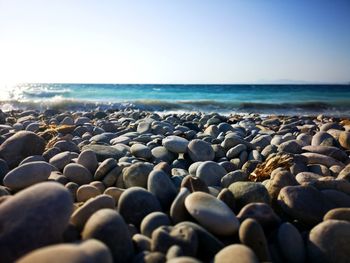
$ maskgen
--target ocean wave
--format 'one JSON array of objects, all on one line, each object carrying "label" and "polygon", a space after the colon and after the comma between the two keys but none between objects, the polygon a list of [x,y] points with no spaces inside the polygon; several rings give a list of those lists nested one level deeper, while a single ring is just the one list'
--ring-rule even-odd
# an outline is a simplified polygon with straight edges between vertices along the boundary
[{"label": "ocean wave", "polygon": [[6,100],[0,101],[0,108],[4,111],[22,109],[36,109],[42,111],[48,109],[54,109],[63,111],[68,110],[72,111],[79,110],[77,111],[97,110],[105,110],[109,109],[120,110],[129,108],[150,111],[164,112],[177,111],[199,111],[206,112],[231,113],[252,113],[275,114],[283,114],[287,115],[300,114],[317,114],[322,113],[335,116],[350,116],[350,104],[345,101],[333,104],[315,101],[311,102],[289,103],[263,103],[228,101],[202,100],[190,101],[149,100],[118,101],[114,102],[69,99],[56,95],[49,99],[35,100]]}]

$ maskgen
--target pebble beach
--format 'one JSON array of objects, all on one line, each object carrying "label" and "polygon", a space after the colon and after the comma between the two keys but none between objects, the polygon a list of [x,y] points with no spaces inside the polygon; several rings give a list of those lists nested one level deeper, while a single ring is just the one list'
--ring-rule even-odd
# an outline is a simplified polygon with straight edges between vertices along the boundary
[{"label": "pebble beach", "polygon": [[14,110],[0,113],[0,263],[39,263],[99,263],[126,262],[145,263],[187,263],[210,262],[217,263],[280,262],[295,263],[350,262],[350,119],[325,115],[311,116],[287,116],[248,114],[226,114],[193,112],[171,113],[158,113],[127,108],[122,110],[64,111],[60,110]]}]

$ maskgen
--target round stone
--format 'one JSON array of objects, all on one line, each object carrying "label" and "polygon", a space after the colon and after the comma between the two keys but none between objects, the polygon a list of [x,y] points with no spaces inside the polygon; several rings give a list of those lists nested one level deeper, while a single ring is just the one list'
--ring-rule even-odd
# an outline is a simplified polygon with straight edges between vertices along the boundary
[{"label": "round stone", "polygon": [[152,171],[153,167],[151,164],[145,163],[135,163],[128,167],[123,170],[123,180],[126,188],[130,188],[131,187],[136,186],[144,188],[147,188],[147,184],[149,173]]},{"label": "round stone", "polygon": [[162,145],[168,150],[175,153],[186,153],[189,142],[187,139],[177,136],[169,136],[162,140]]},{"label": "round stone", "polygon": [[76,198],[78,202],[84,202],[91,198],[95,197],[101,194],[100,190],[94,186],[92,185],[83,185],[79,187],[76,194]]},{"label": "round stone", "polygon": [[138,187],[131,187],[124,191],[120,197],[118,205],[118,211],[123,217],[126,222],[133,224],[138,227],[145,216],[153,212],[161,211],[161,206],[159,202],[155,196],[151,193],[142,188]]},{"label": "round stone", "polygon": [[107,158],[100,164],[95,172],[94,177],[95,180],[102,180],[107,174],[109,172],[117,166],[117,163],[115,159],[111,158]]},{"label": "round stone", "polygon": [[176,224],[177,223],[187,220],[190,216],[185,207],[184,202],[186,198],[190,193],[190,191],[185,187],[181,187],[178,193],[178,194],[172,203],[171,207],[170,208],[170,216],[172,220],[172,222]]},{"label": "round stone", "polygon": [[203,140],[195,139],[188,144],[188,152],[189,156],[193,162],[204,161],[211,161],[215,158],[215,154],[213,149],[211,145]]},{"label": "round stone", "polygon": [[252,249],[244,245],[238,244],[233,244],[235,245],[230,245],[219,251],[215,256],[213,263],[231,263],[233,258],[234,260],[235,258],[235,263],[258,263],[259,261]]},{"label": "round stone", "polygon": [[32,251],[16,262],[23,263],[48,263],[46,262],[55,263],[69,262],[72,263],[97,263],[101,262],[108,263],[112,263],[113,261],[112,256],[108,248],[101,242],[94,239],[90,239],[80,244],[61,244],[48,246]]},{"label": "round stone", "polygon": [[333,204],[328,201],[324,195],[319,191],[315,188],[310,186],[288,186],[281,189],[278,198],[278,202],[283,211],[287,214],[294,219],[297,219],[306,224],[314,225],[322,221],[323,217],[327,211],[333,208]]},{"label": "round stone", "polygon": [[78,184],[78,185],[89,184],[91,181],[92,183],[93,177],[91,173],[90,173],[88,169],[87,169],[83,166],[79,164],[73,163],[66,165],[63,171],[64,176],[66,176],[69,180]]},{"label": "round stone", "polygon": [[298,229],[288,222],[287,222],[280,225],[277,236],[278,241],[278,245],[281,252],[286,261],[292,263],[296,263],[305,262],[306,253],[305,250],[304,242],[301,235],[298,230]]},{"label": "round stone", "polygon": [[16,166],[25,158],[29,156],[36,155],[41,155],[44,151],[46,145],[45,140],[36,134],[32,132],[28,131],[19,131],[10,137],[4,142],[0,146],[0,158],[4,159],[7,163],[10,168],[14,168]]},{"label": "round stone", "polygon": [[145,159],[147,160],[151,158],[152,157],[152,153],[150,149],[146,146],[142,144],[134,144],[130,147],[130,151],[132,155],[138,158]]},{"label": "round stone", "polygon": [[92,144],[84,146],[82,150],[90,150],[94,152],[96,154],[97,160],[101,162],[109,158],[118,159],[122,157],[123,157],[123,153],[119,150],[118,149],[113,147],[114,146],[102,145],[95,144]]},{"label": "round stone", "polygon": [[12,170],[4,177],[3,181],[4,185],[14,191],[18,191],[19,190],[40,182],[46,181],[50,175],[52,170],[52,166],[46,162],[40,161],[36,161],[38,162],[33,162],[24,164]]},{"label": "round stone", "polygon": [[126,263],[131,261],[134,253],[133,245],[130,237],[128,227],[120,214],[114,210],[110,209],[101,209],[95,213],[88,219],[82,232],[82,240],[96,239],[101,241],[108,247],[112,254],[114,262]]},{"label": "round stone", "polygon": [[72,159],[73,156],[72,155],[70,152],[66,151],[67,152],[62,152],[57,154],[51,158],[50,157],[49,163],[56,167],[58,170],[62,171],[67,164],[69,164]]},{"label": "round stone", "polygon": [[336,208],[331,210],[326,213],[323,219],[324,221],[326,220],[333,219],[338,220],[342,220],[349,221],[350,223],[350,207],[342,207],[340,208]]},{"label": "round stone", "polygon": [[204,227],[209,231],[217,235],[228,236],[237,233],[239,226],[239,221],[229,207],[223,202],[217,199],[211,195],[203,192],[194,192],[189,195],[185,200],[185,206],[187,210],[191,215],[194,218]]},{"label": "round stone", "polygon": [[339,140],[340,145],[344,148],[348,150],[350,150],[350,132],[348,131],[345,131],[341,132],[338,140]]},{"label": "round stone", "polygon": [[156,170],[149,173],[147,186],[148,190],[148,191],[155,195],[159,201],[163,209],[166,211],[170,206],[177,194],[177,190],[175,186],[168,175],[164,172],[159,170]]},{"label": "round stone", "polygon": [[271,260],[267,241],[263,230],[261,226],[256,220],[248,218],[249,219],[244,220],[241,225],[239,229],[239,238],[242,244],[243,244],[251,248],[255,253],[259,260],[259,261],[263,262],[267,262]]},{"label": "round stone", "polygon": [[85,224],[92,214],[101,209],[106,208],[114,209],[115,205],[115,201],[114,200],[111,196],[103,194],[104,195],[99,195],[95,198],[91,198],[87,201],[80,207],[76,210],[74,212],[71,217],[70,222],[80,230],[82,230]]},{"label": "round stone", "polygon": [[161,226],[164,226],[171,225],[170,219],[165,213],[161,212],[153,212],[149,214],[142,220],[140,228],[141,233],[146,236],[151,238],[154,230]]},{"label": "round stone", "polygon": [[85,150],[80,153],[78,159],[77,158],[77,163],[83,166],[89,170],[91,174],[94,174],[98,166],[98,163],[97,158],[95,152],[94,152],[90,150]]},{"label": "round stone", "polygon": [[209,186],[220,186],[221,184],[221,180],[226,174],[227,173],[225,169],[214,161],[206,161],[202,163],[201,163],[197,169],[196,172],[196,177],[200,178],[202,180]]},{"label": "round stone", "polygon": [[209,190],[207,184],[201,179],[200,178],[189,175],[186,175],[181,182],[181,187],[185,187],[191,192],[200,191],[204,192],[209,193]]},{"label": "round stone", "polygon": [[68,225],[69,218],[73,209],[72,199],[69,191],[59,184],[52,182],[43,182],[29,187],[21,191],[1,204],[0,209],[0,224],[2,227],[0,237],[0,262],[12,262],[27,253],[35,249],[61,241],[63,233]]},{"label": "round stone", "polygon": [[348,249],[348,245],[350,241],[350,223],[346,221],[338,220],[326,220],[313,228],[310,232],[307,245],[308,262],[314,263],[343,262],[348,262],[350,255],[350,250]]},{"label": "round stone", "polygon": [[232,192],[235,198],[236,202],[237,205],[239,209],[246,205],[247,204],[255,202],[261,202],[269,204],[270,202],[270,197],[268,192],[264,185],[260,183],[250,182],[236,182],[232,184],[231,184],[228,189]]},{"label": "round stone", "polygon": [[228,159],[232,159],[238,157],[240,153],[247,150],[247,146],[244,144],[238,144],[227,151],[226,156]]},{"label": "round stone", "polygon": [[172,152],[171,152],[164,147],[163,146],[159,146],[157,147],[156,147],[151,150],[153,158],[156,163],[162,162],[166,162],[170,164],[171,163],[176,159],[176,154]]}]

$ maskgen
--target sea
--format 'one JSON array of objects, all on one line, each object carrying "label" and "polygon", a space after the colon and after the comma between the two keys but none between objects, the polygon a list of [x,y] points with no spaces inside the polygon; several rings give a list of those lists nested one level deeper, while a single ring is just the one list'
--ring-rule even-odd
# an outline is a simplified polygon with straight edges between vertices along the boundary
[{"label": "sea", "polygon": [[181,112],[196,111],[208,113],[215,112],[222,114],[244,114],[251,113],[285,115],[314,115],[323,114],[327,116],[350,117],[350,85],[237,85],[191,85],[135,84],[89,84],[25,83],[0,88],[0,110],[7,111],[22,109],[35,109],[39,110],[54,109],[66,111],[111,110],[133,109],[160,112]]}]

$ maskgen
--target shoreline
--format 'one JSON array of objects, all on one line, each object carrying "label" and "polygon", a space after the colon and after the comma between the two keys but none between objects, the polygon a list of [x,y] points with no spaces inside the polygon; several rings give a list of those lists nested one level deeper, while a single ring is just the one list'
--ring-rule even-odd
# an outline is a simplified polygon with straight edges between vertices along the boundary
[{"label": "shoreline", "polygon": [[210,262],[221,263],[233,258],[246,259],[250,262],[319,262],[321,257],[326,262],[337,262],[350,257],[350,253],[346,245],[350,240],[350,122],[349,117],[335,117],[318,114],[314,116],[288,116],[235,113],[224,115],[216,113],[186,112],[176,113],[126,109],[116,111],[111,110],[77,111],[35,110],[0,112],[0,225],[4,226],[0,234],[0,262],[69,262],[74,258],[104,262],[160,262],[187,263]]}]

